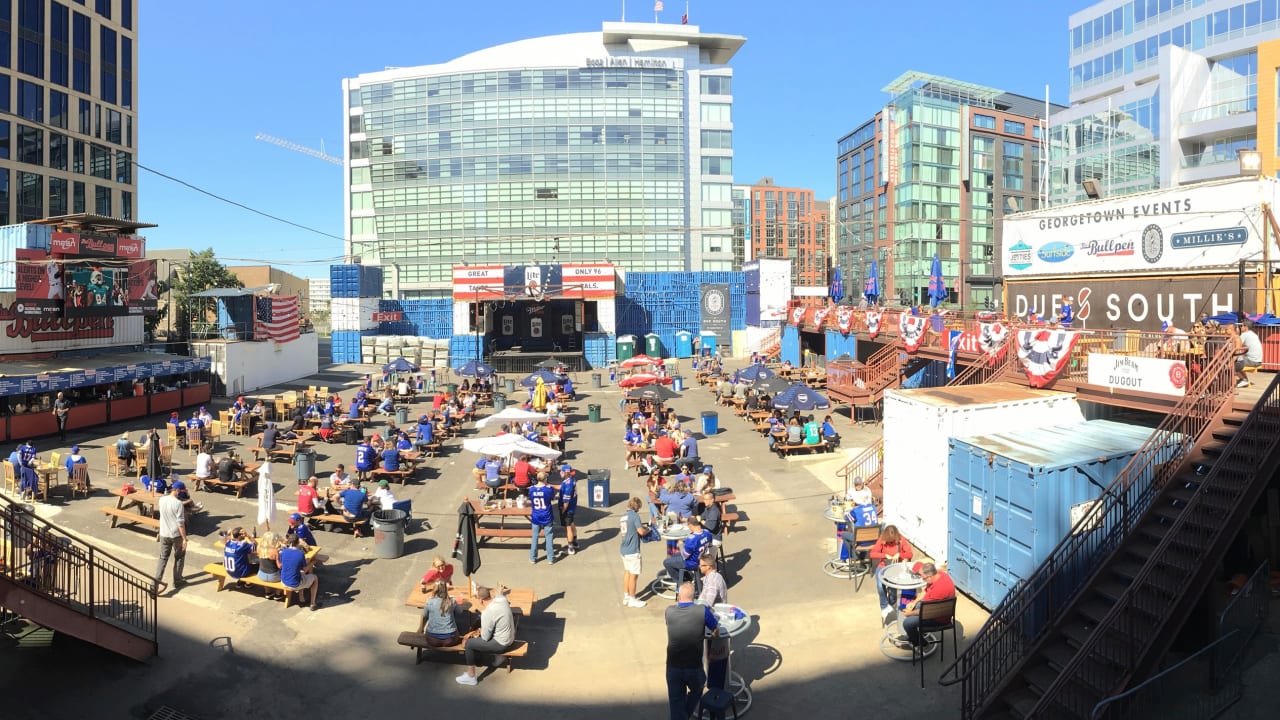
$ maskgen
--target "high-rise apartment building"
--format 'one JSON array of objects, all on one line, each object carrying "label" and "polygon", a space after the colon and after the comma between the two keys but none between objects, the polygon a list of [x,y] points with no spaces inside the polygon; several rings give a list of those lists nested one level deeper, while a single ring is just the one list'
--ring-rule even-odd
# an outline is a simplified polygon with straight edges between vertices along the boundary
[{"label": "high-rise apartment building", "polygon": [[826,240],[828,215],[825,201],[814,201],[814,190],[776,186],[771,178],[763,178],[757,183],[748,187],[750,212],[745,213],[751,240],[751,258],[774,258],[791,260],[793,286],[819,286],[825,284],[827,263]]},{"label": "high-rise apartment building", "polygon": [[136,0],[0,0],[0,226],[79,212],[128,219],[135,219],[137,178],[134,169],[137,89]]},{"label": "high-rise apartment building", "polygon": [[751,197],[750,186],[740,185],[734,185],[732,189],[733,207],[732,221],[733,227],[733,235],[731,245],[734,259],[733,270],[741,270],[743,263],[752,259],[752,232],[750,220],[751,216]]},{"label": "high-rise apartment building", "polygon": [[1052,115],[1050,138],[1050,201],[1055,204],[1086,199],[1085,180],[1094,180],[1098,195],[1111,196],[1238,175],[1238,150],[1262,150],[1263,174],[1274,174],[1280,167],[1277,148],[1277,69],[1280,65],[1280,5],[1276,0],[1106,0],[1070,16],[1068,33],[1070,52],[1070,108]]},{"label": "high-rise apartment building", "polygon": [[644,23],[604,23],[601,31],[536,38],[485,49],[442,64],[377,71],[343,81],[347,148],[347,253],[391,267],[388,290],[406,298],[449,295],[453,265],[609,260],[631,271],[732,270],[733,108],[731,58],[745,41],[743,37],[702,33],[697,26]]},{"label": "high-rise apartment building", "polygon": [[977,308],[1000,298],[1000,220],[1005,214],[1038,208],[1041,195],[1040,168],[1046,110],[1044,101],[935,75],[908,71],[883,89],[892,96],[887,106],[837,143],[836,263],[844,274],[847,297],[858,297],[875,259],[883,302],[925,304],[933,254],[939,256],[952,302]]}]

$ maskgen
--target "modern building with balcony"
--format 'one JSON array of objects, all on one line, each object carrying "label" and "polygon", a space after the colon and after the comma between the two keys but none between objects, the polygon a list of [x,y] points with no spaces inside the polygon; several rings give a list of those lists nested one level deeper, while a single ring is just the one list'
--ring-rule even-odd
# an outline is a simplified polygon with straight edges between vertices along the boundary
[{"label": "modern building with balcony", "polygon": [[[1280,0],[1106,0],[1070,16],[1070,107],[1051,117],[1049,191],[1052,205],[1085,200],[1089,195],[1112,196],[1239,175],[1238,151],[1261,150],[1264,175],[1280,170],[1276,139],[1277,71],[1280,61]],[[1259,68],[1266,69],[1260,83]]]},{"label": "modern building with balcony", "polygon": [[940,258],[952,302],[967,307],[983,307],[996,302],[1001,294],[1001,219],[1005,214],[1039,208],[1042,191],[1040,171],[1045,124],[1048,113],[1063,106],[1046,106],[1045,101],[967,82],[912,71],[905,73],[883,89],[892,96],[887,106],[837,143],[836,262],[844,274],[847,296],[857,299],[875,259],[883,302],[911,304],[928,303],[927,290],[933,254]]},{"label": "modern building with balcony", "polygon": [[728,271],[735,267],[732,224],[733,146],[731,60],[746,38],[704,33],[695,25],[606,22],[600,31],[534,38],[485,49],[440,64],[378,71],[343,80],[347,153],[345,189],[349,255],[362,257],[365,263],[389,266],[387,290],[399,298],[450,297],[454,266],[609,261],[630,271]]}]

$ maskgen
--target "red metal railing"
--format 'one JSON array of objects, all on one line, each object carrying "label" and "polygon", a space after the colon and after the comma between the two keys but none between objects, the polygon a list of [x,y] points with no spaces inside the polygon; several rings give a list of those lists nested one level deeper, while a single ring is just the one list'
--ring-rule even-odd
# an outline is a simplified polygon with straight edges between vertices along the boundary
[{"label": "red metal railing", "polygon": [[127,630],[153,643],[157,641],[157,614],[156,583],[154,579],[93,545],[24,510],[20,504],[4,499],[0,506],[0,538],[7,540],[0,543],[0,575],[79,613]]},{"label": "red metal railing", "polygon": [[1009,369],[1016,365],[1017,351],[1007,343],[993,358],[977,362],[967,367],[947,382],[947,386],[960,386],[982,384],[995,381],[1003,375]]},{"label": "red metal railing", "polygon": [[1154,499],[1177,474],[1181,460],[1210,428],[1235,396],[1231,346],[1223,344],[1216,351],[1200,374],[1193,378],[1185,394],[1093,506],[1028,579],[1017,582],[957,660],[942,673],[942,685],[962,684],[962,718],[972,718],[1004,685],[1010,673],[1015,670],[1070,607],[1093,574],[1094,570],[1123,543]]},{"label": "red metal railing", "polygon": [[[1239,520],[1256,501],[1266,480],[1259,472],[1280,445],[1280,381],[1274,378],[1253,410],[1223,450],[1219,461],[1215,462],[1136,577],[1030,712],[1032,718],[1065,710],[1076,718],[1090,714],[1098,698],[1086,703],[1082,694],[1063,692],[1070,682],[1094,688],[1121,687],[1168,628],[1163,627],[1208,560],[1216,560],[1215,550],[1221,551],[1237,530]],[[1158,576],[1161,586],[1180,588],[1177,594],[1153,591],[1150,586]]]},{"label": "red metal railing", "polygon": [[841,477],[845,479],[846,493],[852,487],[854,479],[860,477],[873,489],[873,493],[879,495],[873,484],[879,482],[882,476],[883,468],[883,438],[880,439],[856,456],[836,472],[837,477]]}]

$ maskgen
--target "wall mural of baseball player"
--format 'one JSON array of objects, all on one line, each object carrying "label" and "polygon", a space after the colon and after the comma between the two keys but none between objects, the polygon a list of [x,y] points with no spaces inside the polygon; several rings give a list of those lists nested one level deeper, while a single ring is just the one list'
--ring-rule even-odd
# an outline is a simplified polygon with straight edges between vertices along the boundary
[{"label": "wall mural of baseball player", "polygon": [[18,314],[30,316],[61,316],[64,291],[64,270],[63,263],[43,250],[17,249],[15,253],[15,294]]}]

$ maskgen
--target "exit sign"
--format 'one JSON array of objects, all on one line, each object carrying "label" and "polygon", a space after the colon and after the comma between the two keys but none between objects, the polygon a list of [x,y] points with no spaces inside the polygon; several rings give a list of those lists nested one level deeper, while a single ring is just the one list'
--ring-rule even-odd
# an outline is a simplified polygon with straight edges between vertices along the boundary
[{"label": "exit sign", "polygon": [[395,311],[390,311],[386,312],[374,312],[372,319],[375,322],[399,322],[403,320],[403,312]]}]

